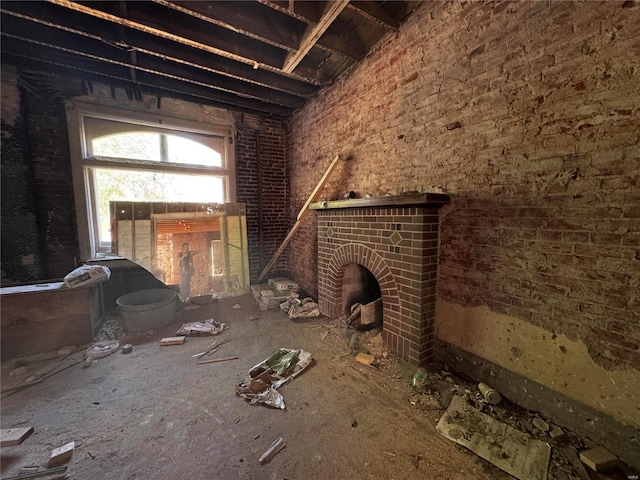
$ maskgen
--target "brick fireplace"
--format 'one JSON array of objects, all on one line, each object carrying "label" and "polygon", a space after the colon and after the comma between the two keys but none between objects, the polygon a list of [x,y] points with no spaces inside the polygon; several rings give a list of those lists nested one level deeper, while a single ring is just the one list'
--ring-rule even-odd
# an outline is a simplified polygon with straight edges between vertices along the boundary
[{"label": "brick fireplace", "polygon": [[318,301],[321,312],[331,318],[344,314],[342,294],[345,268],[352,263],[362,266],[371,272],[379,284],[383,302],[383,339],[388,348],[404,360],[416,365],[424,364],[432,358],[433,350],[438,241],[438,209],[449,202],[449,195],[428,193],[376,198],[344,200],[314,203],[310,207],[318,212]]}]

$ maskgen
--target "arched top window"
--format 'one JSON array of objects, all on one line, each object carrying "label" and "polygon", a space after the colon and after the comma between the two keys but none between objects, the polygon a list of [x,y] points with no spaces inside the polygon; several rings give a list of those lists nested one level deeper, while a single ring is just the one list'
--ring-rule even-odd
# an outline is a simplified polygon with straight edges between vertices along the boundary
[{"label": "arched top window", "polygon": [[211,124],[205,122],[86,104],[79,102],[69,110],[71,143],[74,147],[73,159],[74,185],[79,205],[86,204],[86,208],[77,211],[82,258],[91,258],[97,254],[109,254],[111,250],[111,222],[115,221],[110,208],[110,202],[214,203],[233,202],[235,198],[235,167],[233,153],[233,123]]},{"label": "arched top window", "polygon": [[85,117],[84,121],[87,156],[101,157],[191,165],[223,168],[224,136],[208,134],[183,132],[177,133],[173,131],[155,127],[90,117]]}]

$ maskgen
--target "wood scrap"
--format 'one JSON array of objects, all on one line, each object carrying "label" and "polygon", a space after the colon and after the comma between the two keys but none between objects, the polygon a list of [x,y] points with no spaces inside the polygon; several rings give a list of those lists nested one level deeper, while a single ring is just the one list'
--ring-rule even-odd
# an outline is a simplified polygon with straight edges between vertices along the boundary
[{"label": "wood scrap", "polygon": [[11,428],[5,429],[0,430],[0,447],[13,446],[19,445],[34,432],[34,428],[32,427]]},{"label": "wood scrap", "polygon": [[373,364],[375,360],[375,356],[365,353],[359,353],[355,358],[357,362],[368,366]]},{"label": "wood scrap", "polygon": [[168,337],[162,338],[160,342],[160,346],[180,345],[185,343],[185,336],[177,336],[173,337]]},{"label": "wood scrap", "polygon": [[66,466],[60,466],[62,467],[50,468],[35,472],[28,472],[20,474],[10,477],[3,479],[6,480],[27,480],[43,476],[48,476],[60,473],[66,472],[67,468]]},{"label": "wood scrap", "polygon": [[220,362],[231,360],[234,360],[240,358],[237,356],[228,356],[230,357],[226,357],[215,359],[211,359],[197,362],[197,364],[204,364]]},{"label": "wood scrap", "polygon": [[75,446],[75,442],[73,441],[64,445],[53,450],[47,465],[47,467],[55,467],[67,462],[71,459]]},{"label": "wood scrap", "polygon": [[340,159],[340,155],[336,155],[333,160],[299,212],[295,223],[285,238],[280,246],[274,254],[257,279],[255,284],[259,284],[264,278],[266,274],[275,263],[290,241],[296,232],[300,227],[302,222],[308,213],[308,206],[317,199],[324,184]]}]

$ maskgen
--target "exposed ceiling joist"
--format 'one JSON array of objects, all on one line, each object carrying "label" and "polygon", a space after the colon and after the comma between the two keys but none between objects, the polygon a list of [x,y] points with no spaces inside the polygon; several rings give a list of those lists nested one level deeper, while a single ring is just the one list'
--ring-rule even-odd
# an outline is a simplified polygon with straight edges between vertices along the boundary
[{"label": "exposed ceiling joist", "polygon": [[291,73],[327,29],[349,2],[349,0],[334,0],[329,2],[324,14],[316,25],[308,27],[297,51],[289,55],[285,61],[282,69],[284,72]]},{"label": "exposed ceiling joist", "polygon": [[121,86],[137,100],[141,91],[264,115],[285,118],[363,58],[380,39],[399,26],[402,20],[421,2],[412,0],[355,0],[351,6],[347,0],[146,0],[142,1],[72,0],[37,0],[26,2],[3,0],[0,6],[2,14],[2,62],[32,70],[41,69],[44,74],[64,75],[87,81],[102,81],[112,86]]}]

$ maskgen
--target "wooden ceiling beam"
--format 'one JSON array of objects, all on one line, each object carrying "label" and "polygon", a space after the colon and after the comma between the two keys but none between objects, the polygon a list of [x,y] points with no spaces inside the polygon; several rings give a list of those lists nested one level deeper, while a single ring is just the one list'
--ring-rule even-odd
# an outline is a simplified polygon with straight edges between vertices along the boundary
[{"label": "wooden ceiling beam", "polygon": [[279,58],[284,58],[285,54],[281,51],[282,57],[267,52],[266,45],[262,48],[244,49],[243,53],[235,53],[240,50],[237,45],[221,42],[217,36],[207,35],[207,39],[201,38],[197,39],[190,38],[201,29],[190,28],[181,22],[168,22],[168,25],[152,25],[157,17],[151,17],[148,12],[148,5],[141,2],[129,2],[129,16],[137,20],[124,18],[112,13],[94,7],[100,7],[108,10],[118,6],[110,2],[90,2],[86,5],[68,0],[47,0],[48,2],[86,15],[104,20],[136,30],[189,46],[250,65],[255,68],[262,68],[277,72],[282,70],[279,67]]},{"label": "wooden ceiling beam", "polygon": [[294,111],[289,108],[236,96],[190,84],[184,84],[177,80],[150,75],[145,72],[139,72],[137,84],[131,81],[127,67],[123,67],[92,61],[65,58],[55,54],[43,56],[27,47],[18,50],[8,47],[9,40],[4,40],[2,44],[2,51],[3,61],[24,68],[41,71],[48,71],[59,75],[84,79],[124,88],[139,89],[152,94],[158,94],[169,97],[179,98],[196,103],[202,103],[256,114],[285,118]]},{"label": "wooden ceiling beam", "polygon": [[282,69],[284,72],[291,73],[331,24],[340,13],[348,4],[350,0],[334,0],[327,3],[327,8],[317,25],[309,26],[302,39],[299,48],[295,53],[289,54],[285,61]]},{"label": "wooden ceiling beam", "polygon": [[235,32],[278,47],[287,51],[295,51],[305,28],[304,23],[258,2],[243,2],[241,9],[237,8],[239,2],[217,1],[204,2],[200,1],[182,1],[152,0],[157,3]]},{"label": "wooden ceiling beam", "polygon": [[[19,22],[3,22],[2,37],[15,39],[31,45],[38,45],[97,61],[128,67],[131,73],[131,80],[136,83],[139,72],[144,72],[163,77],[170,78],[212,89],[245,97],[293,108],[299,107],[304,103],[304,99],[266,88],[248,84],[214,74],[192,67],[144,54],[135,55],[135,63],[131,57],[131,52],[105,44],[99,41],[91,39],[84,39],[81,43],[74,34],[56,30],[50,27],[36,26],[25,21]],[[39,39],[33,41],[32,37]]]},{"label": "wooden ceiling beam", "polygon": [[389,31],[396,31],[399,29],[400,23],[388,14],[379,4],[374,1],[368,0],[354,0],[349,4],[349,8],[364,17]]}]

